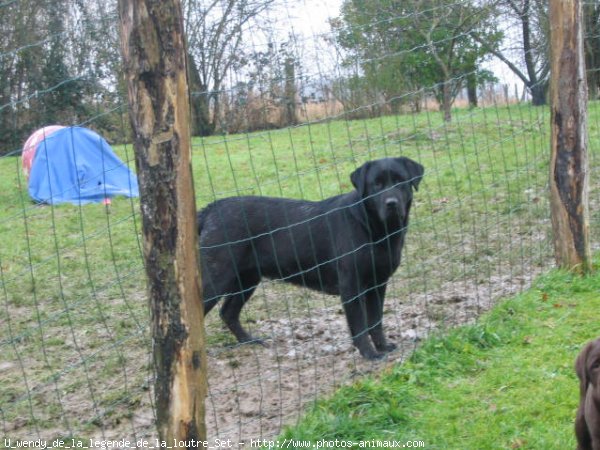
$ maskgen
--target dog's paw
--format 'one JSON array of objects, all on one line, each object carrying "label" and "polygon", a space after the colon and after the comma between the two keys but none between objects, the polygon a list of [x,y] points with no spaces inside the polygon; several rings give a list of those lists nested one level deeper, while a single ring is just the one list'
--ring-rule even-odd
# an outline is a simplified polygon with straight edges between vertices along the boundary
[{"label": "dog's paw", "polygon": [[240,345],[259,345],[263,347],[268,348],[268,345],[263,339],[249,335],[248,335],[238,340],[238,341]]},{"label": "dog's paw", "polygon": [[360,351],[362,357],[368,360],[375,361],[380,360],[385,357],[385,353],[379,352],[375,350],[371,349],[363,351]]},{"label": "dog's paw", "polygon": [[384,348],[377,348],[377,350],[387,353],[391,352],[397,349],[397,345],[393,343],[389,342],[388,342],[382,347]]},{"label": "dog's paw", "polygon": [[253,337],[251,336],[249,340],[245,342],[248,344],[252,344],[261,346],[265,348],[268,348],[268,344],[261,338]]},{"label": "dog's paw", "polygon": [[397,345],[393,343],[387,341],[382,344],[375,344],[375,347],[378,352],[388,353],[394,351],[397,347]]},{"label": "dog's paw", "polygon": [[260,338],[254,338],[252,342],[251,343],[262,346],[262,347],[267,348],[269,347],[268,343],[264,340]]}]

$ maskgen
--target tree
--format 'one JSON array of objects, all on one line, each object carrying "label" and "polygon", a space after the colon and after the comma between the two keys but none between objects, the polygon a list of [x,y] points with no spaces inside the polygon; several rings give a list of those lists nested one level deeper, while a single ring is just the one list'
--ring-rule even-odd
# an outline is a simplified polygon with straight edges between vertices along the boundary
[{"label": "tree", "polygon": [[42,82],[48,91],[38,106],[40,117],[44,124],[55,123],[65,123],[70,124],[78,121],[79,113],[85,114],[82,102],[83,88],[80,77],[75,76],[68,63],[68,52],[64,17],[61,9],[51,9],[47,11],[48,17],[48,31],[49,36],[47,56],[42,66]]},{"label": "tree", "polygon": [[589,273],[592,269],[592,262],[590,242],[589,203],[589,167],[587,121],[587,90],[586,79],[581,77],[584,67],[584,39],[583,0],[550,0],[550,15],[552,23],[561,25],[552,28],[551,39],[551,83],[550,87],[551,107],[551,124],[550,195],[551,217],[554,240],[555,258],[558,265],[564,268]]},{"label": "tree", "polygon": [[433,80],[437,81],[435,91],[446,121],[451,121],[451,105],[463,83],[471,84],[471,104],[474,103],[472,86],[478,77],[482,79],[489,79],[493,77],[486,71],[478,71],[476,61],[486,55],[487,51],[472,38],[474,34],[485,36],[489,46],[493,48],[498,42],[501,34],[496,31],[491,19],[494,9],[484,3],[478,5],[460,2],[449,5],[447,1],[428,1],[422,0],[417,2],[418,6],[418,13],[412,16],[414,25],[425,42],[426,48],[433,61],[430,71],[434,75]]},{"label": "tree", "polygon": [[296,112],[296,104],[297,88],[295,83],[296,77],[296,59],[290,55],[284,59],[284,94],[282,98],[284,109],[284,122],[286,126],[295,125],[298,123]]},{"label": "tree", "polygon": [[492,46],[501,38],[491,19],[493,10],[489,5],[464,2],[457,3],[446,0],[412,0],[408,1],[388,0],[373,2],[366,0],[347,0],[342,4],[341,17],[331,23],[338,43],[348,54],[344,65],[358,68],[371,85],[376,86],[387,102],[399,102],[406,94],[424,90],[433,91],[441,106],[445,120],[451,120],[451,107],[455,97],[470,75],[471,83],[490,78],[492,74],[478,68],[477,62],[484,58],[490,51],[473,41],[473,34],[483,35]]},{"label": "tree", "polygon": [[[293,36],[290,35],[287,41],[276,44],[271,40],[263,50],[248,52],[246,70],[248,82],[246,86],[250,95],[255,94],[261,99],[263,113],[262,126],[256,123],[249,128],[255,129],[274,126],[280,127],[294,125],[298,123],[296,112],[298,90],[296,83],[298,78],[297,71],[301,66],[295,53],[295,46],[293,42]],[[276,120],[270,124],[266,113],[267,109],[277,110],[279,118],[270,118]],[[255,115],[256,111],[248,111],[251,115]]]},{"label": "tree", "polygon": [[474,35],[478,42],[485,48],[508,66],[512,72],[520,78],[531,93],[533,105],[546,105],[549,79],[549,38],[548,6],[546,0],[498,0],[497,5],[502,16],[516,23],[520,29],[520,41],[517,47],[500,48],[489,44],[485,36],[478,34]]},{"label": "tree", "polygon": [[188,52],[190,88],[192,92],[192,134],[208,135],[213,133],[219,124],[221,113],[220,98],[224,83],[232,70],[239,72],[247,62],[243,47],[246,28],[262,14],[276,0],[186,0],[184,3],[186,36],[188,41]]},{"label": "tree", "polygon": [[334,43],[340,50],[343,55],[343,65],[351,74],[334,84],[334,91],[339,99],[354,109],[362,105],[355,103],[367,94],[366,90],[371,91],[369,95],[374,100],[377,95],[373,88],[396,110],[401,105],[404,93],[419,90],[420,80],[414,73],[418,63],[411,64],[410,60],[416,55],[408,52],[416,38],[411,33],[406,17],[411,14],[410,2],[401,3],[390,0],[375,2],[367,0],[345,0],[342,5],[340,17],[331,20],[330,25],[334,34]]},{"label": "tree", "polygon": [[21,2],[11,2],[0,9],[0,70],[0,137],[3,142],[11,142],[14,147],[2,150],[12,150],[24,140],[25,136],[24,130],[29,123],[34,126],[39,123],[37,106],[40,99],[38,95],[30,95],[41,90],[43,86],[42,74],[40,62],[46,61],[44,51],[41,45],[30,45],[43,39],[42,31],[45,26],[45,18],[43,12],[43,5],[38,2],[25,0]]},{"label": "tree", "polygon": [[[117,4],[111,3],[107,5],[100,2],[73,2],[65,0],[23,0],[9,3],[0,8],[0,139],[4,142],[11,142],[13,151],[34,129],[53,123],[70,125],[88,121],[91,116],[98,116],[92,125],[99,131],[106,133],[116,128],[121,129],[118,110],[120,96],[116,86],[119,79],[120,63],[116,34],[113,27],[107,26],[107,20],[114,20]],[[105,46],[97,46],[101,35]]]},{"label": "tree", "polygon": [[194,448],[190,441],[205,442],[206,353],[205,349],[202,292],[197,257],[198,249],[194,194],[191,167],[191,143],[185,46],[181,6],[179,0],[119,0],[122,39],[121,44],[128,90],[130,120],[133,128],[137,170],[140,183],[140,198],[148,294],[152,318],[153,352],[156,379],[154,392],[158,437],[165,442],[174,443],[173,448]]},{"label": "tree", "polygon": [[590,99],[597,99],[600,88],[600,3],[588,2],[583,4],[583,10],[585,25],[586,36],[585,43],[585,59],[587,70],[587,79]]}]

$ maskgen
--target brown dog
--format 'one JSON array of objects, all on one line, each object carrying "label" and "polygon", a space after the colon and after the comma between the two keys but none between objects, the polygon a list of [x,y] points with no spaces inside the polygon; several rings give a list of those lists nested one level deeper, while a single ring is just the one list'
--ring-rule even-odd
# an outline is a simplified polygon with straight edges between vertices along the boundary
[{"label": "brown dog", "polygon": [[575,432],[578,443],[578,450],[600,450],[600,338],[597,338],[586,345],[577,357],[575,364],[575,369],[580,381],[580,404],[577,413],[575,424]]}]

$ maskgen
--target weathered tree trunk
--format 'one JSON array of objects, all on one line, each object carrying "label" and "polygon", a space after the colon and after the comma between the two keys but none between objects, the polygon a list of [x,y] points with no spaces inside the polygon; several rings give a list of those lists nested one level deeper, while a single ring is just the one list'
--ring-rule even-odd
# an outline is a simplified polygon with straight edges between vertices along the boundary
[{"label": "weathered tree trunk", "polygon": [[523,0],[520,16],[522,29],[524,56],[524,61],[529,81],[528,86],[531,93],[533,106],[541,106],[546,104],[546,88],[538,78],[535,66],[531,29],[531,4],[530,0]]},{"label": "weathered tree trunk", "polygon": [[442,105],[441,105],[443,113],[443,117],[445,122],[451,122],[452,118],[451,110],[452,106],[451,85],[449,81],[444,81],[442,88]]},{"label": "weathered tree trunk", "polygon": [[475,108],[478,106],[477,87],[477,77],[475,73],[472,73],[467,76],[467,93],[469,108]]},{"label": "weathered tree trunk", "polygon": [[157,424],[160,439],[175,447],[174,441],[207,440],[204,419],[204,402],[206,393],[204,333],[201,291],[197,259],[196,213],[190,161],[191,155],[188,86],[186,76],[186,61],[181,8],[178,0],[118,0],[121,19],[122,48],[127,83],[137,168],[140,186],[145,262],[152,319],[154,365],[156,378],[155,389]]},{"label": "weathered tree trunk", "polygon": [[587,99],[586,76],[583,47],[582,12],[582,0],[550,0],[551,35],[551,145],[552,149],[550,171],[551,206],[555,253],[557,264],[562,267],[587,271],[591,270],[591,255],[589,241],[587,129]]},{"label": "weathered tree trunk", "polygon": [[547,84],[544,82],[537,82],[529,85],[532,98],[532,106],[542,106],[547,104],[546,94],[547,90]]},{"label": "weathered tree trunk", "polygon": [[285,111],[285,126],[289,126],[296,125],[298,122],[296,112],[296,98],[295,69],[295,60],[291,56],[285,59],[284,67],[285,81],[284,93]]},{"label": "weathered tree trunk", "polygon": [[210,136],[214,131],[214,127],[210,120],[210,110],[208,89],[206,85],[202,83],[197,66],[194,61],[193,57],[188,53],[188,63],[189,87],[194,94],[191,98],[191,104],[192,108],[191,121],[192,125],[191,130],[192,135],[201,136]]}]

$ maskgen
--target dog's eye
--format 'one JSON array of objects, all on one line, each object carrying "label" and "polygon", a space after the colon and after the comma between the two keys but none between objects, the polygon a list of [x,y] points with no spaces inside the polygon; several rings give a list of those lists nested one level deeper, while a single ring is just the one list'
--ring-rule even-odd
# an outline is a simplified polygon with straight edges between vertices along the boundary
[{"label": "dog's eye", "polygon": [[591,365],[590,368],[593,370],[600,368],[600,360],[598,360],[594,361]]}]

